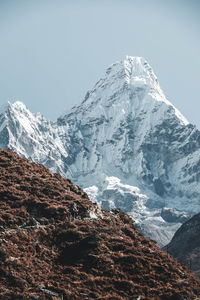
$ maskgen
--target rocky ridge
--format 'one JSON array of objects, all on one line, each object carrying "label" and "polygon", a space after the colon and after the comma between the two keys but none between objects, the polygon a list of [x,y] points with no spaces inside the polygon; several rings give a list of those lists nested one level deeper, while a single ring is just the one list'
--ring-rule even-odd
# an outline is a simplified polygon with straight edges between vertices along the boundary
[{"label": "rocky ridge", "polygon": [[[70,180],[64,179],[58,174],[53,174],[45,167],[21,158],[10,150],[0,150],[0,262],[0,299],[71,299],[183,299],[198,299],[200,292],[200,281],[187,269],[166,253],[161,251],[154,242],[143,237],[135,227],[131,218],[120,210],[106,211],[90,201],[86,193],[77,186],[73,185]],[[71,220],[70,207],[73,202],[77,204],[78,214],[75,220]]]}]

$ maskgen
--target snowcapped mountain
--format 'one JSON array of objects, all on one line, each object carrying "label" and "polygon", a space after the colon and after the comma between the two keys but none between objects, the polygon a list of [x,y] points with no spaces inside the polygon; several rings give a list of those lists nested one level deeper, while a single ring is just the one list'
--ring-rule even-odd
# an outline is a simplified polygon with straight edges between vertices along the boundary
[{"label": "snowcapped mountain", "polygon": [[0,139],[1,147],[5,148],[9,147],[21,155],[40,163],[44,164],[53,171],[59,172],[69,178],[85,189],[93,200],[97,200],[106,208],[121,208],[135,219],[137,224],[146,236],[156,239],[160,245],[164,245],[172,238],[173,234],[190,215],[200,211],[200,188],[199,184],[200,176],[200,133],[195,126],[191,125],[165,97],[160,87],[157,79],[152,69],[144,59],[139,57],[127,57],[122,61],[114,64],[108,68],[104,77],[97,82],[93,89],[88,91],[81,105],[73,108],[69,114],[61,117],[54,123],[48,121],[40,115],[32,115],[22,103],[9,104],[0,111]]},{"label": "snowcapped mountain", "polygon": [[22,102],[17,101],[13,104],[8,102],[0,108],[0,148],[9,148],[15,151],[20,155],[27,158],[45,165],[49,168],[55,171],[62,173],[63,167],[62,157],[66,157],[67,153],[60,141],[60,139],[58,135],[56,126],[50,121],[44,118],[40,113],[33,115],[26,107]]}]

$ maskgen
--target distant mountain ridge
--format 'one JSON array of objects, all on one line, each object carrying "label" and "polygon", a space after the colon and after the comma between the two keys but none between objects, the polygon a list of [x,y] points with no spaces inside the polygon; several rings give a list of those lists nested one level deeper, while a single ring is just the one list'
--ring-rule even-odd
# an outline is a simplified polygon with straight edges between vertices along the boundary
[{"label": "distant mountain ridge", "polygon": [[[115,63],[108,68],[105,74],[87,94],[80,106],[72,108],[71,112],[54,122],[49,121],[39,114],[34,115],[20,102],[9,104],[0,111],[0,148],[10,148],[21,155],[39,163],[44,164],[54,172],[58,172],[84,188],[93,200],[99,201],[104,208],[112,208],[119,207],[135,219],[137,225],[145,235],[157,240],[160,245],[167,244],[183,221],[199,211],[200,187],[200,132],[194,125],[190,124],[181,114],[165,97],[160,87],[157,79],[150,65],[142,57],[132,57],[128,56],[123,61]],[[164,208],[171,217],[166,219],[162,213]]]}]

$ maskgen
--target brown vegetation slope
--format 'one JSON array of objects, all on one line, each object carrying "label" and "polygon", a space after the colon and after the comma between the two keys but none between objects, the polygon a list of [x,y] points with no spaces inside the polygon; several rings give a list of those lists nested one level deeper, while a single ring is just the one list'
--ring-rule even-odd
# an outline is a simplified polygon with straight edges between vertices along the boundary
[{"label": "brown vegetation slope", "polygon": [[167,251],[175,258],[182,263],[183,263],[191,268],[196,275],[200,277],[200,213],[199,213],[183,224],[177,231],[174,236],[172,240],[168,245],[163,248]]},{"label": "brown vegetation slope", "polygon": [[[85,192],[57,174],[52,174],[44,166],[29,162],[8,150],[0,150],[0,285],[0,299],[124,299],[199,299],[195,297],[200,295],[200,281],[186,268],[182,266],[175,260],[160,250],[153,241],[144,238],[137,230],[128,216],[118,210],[110,212],[102,211],[89,200]],[[72,203],[76,203],[79,211],[79,218],[74,221],[70,221],[69,207]],[[95,212],[98,218],[91,218],[90,211]]]}]

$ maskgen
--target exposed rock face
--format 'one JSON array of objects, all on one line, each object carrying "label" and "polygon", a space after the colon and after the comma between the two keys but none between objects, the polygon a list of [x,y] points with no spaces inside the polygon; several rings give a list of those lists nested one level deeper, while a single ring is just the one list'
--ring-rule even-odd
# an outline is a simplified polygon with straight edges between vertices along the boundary
[{"label": "exposed rock face", "polygon": [[164,250],[169,252],[173,257],[177,258],[177,260],[183,263],[193,270],[196,275],[200,277],[200,214],[196,214],[198,215],[193,216],[190,220],[184,223],[178,230],[175,234],[172,240],[168,245],[164,247]]},{"label": "exposed rock face", "polygon": [[[33,116],[21,102],[9,104],[0,110],[0,147],[12,149],[21,155],[34,161],[44,164],[54,172],[58,172],[71,180],[86,190],[93,200],[100,202],[104,208],[121,208],[133,218],[146,236],[156,239],[160,245],[165,245],[170,241],[174,233],[181,225],[185,219],[174,215],[184,216],[199,213],[200,181],[200,133],[195,126],[191,125],[166,98],[150,65],[142,57],[127,57],[122,61],[114,64],[108,68],[105,74],[87,94],[81,105],[73,108],[69,113],[61,117],[54,123],[47,120],[39,114]],[[163,208],[173,209],[173,218],[162,213]]]},{"label": "exposed rock face", "polygon": [[[0,299],[6,299],[86,299],[195,299],[200,295],[200,281],[185,267],[159,249],[153,241],[146,239],[141,235],[133,224],[132,219],[119,210],[106,211],[91,202],[85,192],[57,174],[53,174],[43,166],[21,158],[9,150],[0,150],[0,272]],[[75,220],[71,220],[70,209],[72,203],[77,203],[78,215]]]}]

